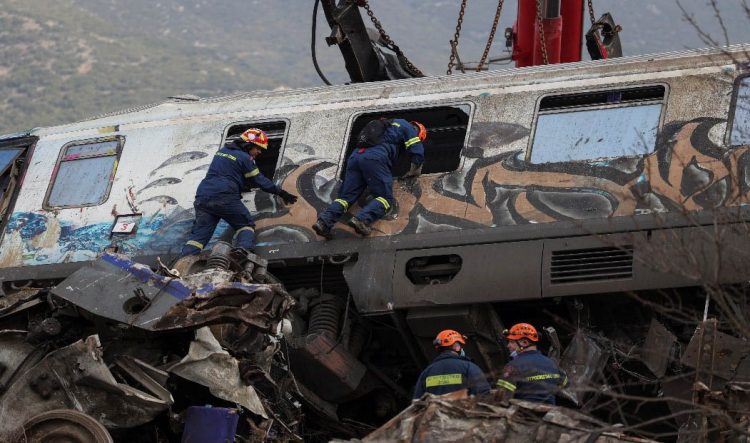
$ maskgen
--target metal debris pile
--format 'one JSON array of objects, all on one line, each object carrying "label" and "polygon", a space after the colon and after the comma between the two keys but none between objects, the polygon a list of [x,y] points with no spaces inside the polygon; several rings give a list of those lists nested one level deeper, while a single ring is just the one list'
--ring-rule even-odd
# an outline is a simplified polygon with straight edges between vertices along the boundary
[{"label": "metal debris pile", "polygon": [[179,262],[176,270],[166,268],[159,273],[122,255],[106,253],[52,288],[16,288],[0,298],[0,441],[67,441],[88,442],[235,441],[260,441],[267,440],[300,441],[303,394],[297,389],[289,367],[288,350],[283,349],[282,333],[289,331],[289,321],[284,319],[295,302],[280,284],[258,283],[265,278],[263,260],[219,243],[210,256]]},{"label": "metal debris pile", "polygon": [[561,407],[518,400],[503,401],[493,395],[467,398],[463,392],[436,397],[429,394],[414,403],[400,414],[361,441],[366,443],[385,442],[478,442],[499,441],[560,443],[573,441],[605,443],[612,442],[648,442],[652,441],[625,435],[608,425],[578,412]]}]

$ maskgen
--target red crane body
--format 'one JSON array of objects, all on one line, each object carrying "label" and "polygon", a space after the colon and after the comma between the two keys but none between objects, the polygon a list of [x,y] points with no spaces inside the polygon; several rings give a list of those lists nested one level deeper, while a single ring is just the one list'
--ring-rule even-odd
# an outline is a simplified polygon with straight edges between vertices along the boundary
[{"label": "red crane body", "polygon": [[[540,65],[545,64],[543,52],[547,53],[548,64],[573,62],[580,61],[582,56],[584,0],[542,0],[540,9],[537,0],[518,0],[518,16],[513,28],[513,58],[516,62],[517,67]],[[541,12],[541,22],[544,33],[544,39],[543,43],[539,29],[538,12]]]}]

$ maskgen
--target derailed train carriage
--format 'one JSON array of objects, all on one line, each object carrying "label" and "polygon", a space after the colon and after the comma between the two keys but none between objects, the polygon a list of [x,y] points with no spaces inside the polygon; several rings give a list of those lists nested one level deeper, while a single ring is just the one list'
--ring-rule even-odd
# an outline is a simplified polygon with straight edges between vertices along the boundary
[{"label": "derailed train carriage", "polygon": [[[541,67],[311,89],[252,93],[219,98],[175,97],[158,104],[69,124],[0,137],[2,236],[0,247],[0,276],[6,304],[0,298],[0,320],[32,330],[19,319],[35,309],[49,316],[48,304],[60,303],[61,282],[106,253],[123,254],[154,268],[175,258],[188,236],[193,218],[192,197],[217,148],[253,126],[269,133],[269,150],[258,161],[261,172],[301,198],[288,208],[273,196],[249,189],[242,200],[256,216],[257,254],[268,261],[268,270],[296,300],[284,354],[303,402],[332,423],[383,422],[407,403],[416,376],[432,355],[431,341],[437,331],[451,326],[470,336],[469,352],[493,379],[507,358],[497,338],[504,325],[521,320],[565,330],[564,345],[580,327],[607,345],[622,359],[617,366],[648,380],[635,390],[682,394],[686,382],[660,383],[665,374],[673,374],[679,343],[688,344],[695,326],[667,332],[659,351],[630,356],[613,349],[629,349],[664,329],[658,311],[641,302],[667,293],[681,296],[684,311],[700,313],[704,307],[700,287],[707,272],[721,285],[747,282],[750,239],[741,227],[719,241],[705,232],[721,217],[722,225],[743,227],[750,183],[750,68],[745,45],[722,50],[708,50]],[[422,177],[394,182],[395,205],[390,215],[374,224],[372,237],[360,238],[343,222],[334,229],[334,239],[326,242],[310,229],[318,213],[332,201],[360,129],[371,119],[384,116],[419,120],[429,129]],[[112,295],[106,288],[81,285],[82,298],[96,301],[87,307],[89,321],[117,322],[134,315],[147,294]],[[231,241],[231,229],[219,226],[213,240]],[[740,380],[749,375],[735,368],[725,378]],[[35,300],[13,296],[36,287]],[[590,376],[579,381],[601,386],[608,381]],[[405,174],[409,161],[403,158],[393,176]]]}]

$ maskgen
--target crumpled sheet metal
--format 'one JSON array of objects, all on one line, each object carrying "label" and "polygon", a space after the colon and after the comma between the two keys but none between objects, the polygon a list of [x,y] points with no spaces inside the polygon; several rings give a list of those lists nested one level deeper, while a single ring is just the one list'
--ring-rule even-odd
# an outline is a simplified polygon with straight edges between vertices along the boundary
[{"label": "crumpled sheet metal", "polygon": [[284,316],[294,304],[294,299],[288,295],[281,285],[247,284],[230,282],[217,285],[208,285],[197,289],[195,295],[171,307],[155,324],[155,329],[160,330],[196,327],[215,323],[240,322],[256,327],[260,331],[268,333],[276,333]]},{"label": "crumpled sheet metal", "polygon": [[94,335],[48,354],[36,365],[17,378],[0,399],[0,441],[8,441],[10,435],[32,417],[44,412],[56,409],[75,409],[93,417],[109,429],[128,428],[148,423],[168,407],[167,403],[134,388],[117,382],[102,358],[102,351],[98,336]]},{"label": "crumpled sheet metal", "polygon": [[24,368],[37,363],[43,357],[43,351],[28,343],[26,340],[27,331],[13,330],[0,331],[0,395],[7,388],[18,371],[19,374]]},{"label": "crumpled sheet metal", "polygon": [[651,441],[606,431],[607,425],[581,413],[561,407],[513,399],[506,407],[490,396],[468,397],[462,392],[440,396],[427,396],[417,401],[383,426],[361,440],[368,443],[381,442],[483,442],[492,441],[561,443],[580,441],[588,441],[600,443],[619,442],[647,442]]},{"label": "crumpled sheet metal", "polygon": [[191,284],[191,280],[165,277],[154,272],[147,266],[134,262],[124,255],[105,253],[97,260],[79,269],[52,290],[53,294],[92,314],[149,331],[175,330],[200,327],[208,324],[235,321],[247,323],[265,332],[274,332],[284,315],[294,303],[294,299],[287,294],[281,285],[248,284],[233,282]]},{"label": "crumpled sheet metal", "polygon": [[267,419],[268,415],[258,395],[253,387],[244,383],[241,379],[237,360],[226,351],[222,349],[218,341],[208,327],[204,327],[195,331],[195,340],[191,343],[188,354],[179,362],[170,368],[169,372],[193,382],[207,387],[212,394],[221,399],[241,405],[253,413]]}]

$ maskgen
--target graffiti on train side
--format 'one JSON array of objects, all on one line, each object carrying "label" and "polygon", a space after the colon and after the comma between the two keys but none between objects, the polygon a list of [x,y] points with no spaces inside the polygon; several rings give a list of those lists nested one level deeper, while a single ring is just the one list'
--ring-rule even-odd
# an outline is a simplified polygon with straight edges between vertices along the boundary
[{"label": "graffiti on train side", "polygon": [[[437,176],[424,176],[415,181],[395,181],[394,192],[397,202],[392,214],[374,225],[374,235],[408,234],[472,228],[612,217],[647,213],[705,209],[746,204],[750,188],[750,154],[747,147],[725,149],[713,142],[709,134],[714,127],[726,122],[719,119],[701,119],[693,121],[668,124],[663,128],[655,152],[646,156],[557,163],[533,164],[525,162],[523,150],[494,154],[498,146],[488,142],[488,138],[471,137],[486,143],[479,146],[469,146],[464,154],[466,160],[462,170]],[[335,188],[326,182],[328,194],[321,197],[318,173],[335,165],[314,160],[298,166],[285,183],[294,185],[304,200],[281,216],[269,212],[259,224],[260,228],[278,230],[280,225],[294,230],[299,241],[314,238],[308,226],[318,212],[334,198]],[[353,235],[352,231],[342,223],[336,226],[342,235]]]},{"label": "graffiti on train side", "polygon": [[[746,204],[750,191],[750,147],[725,148],[711,140],[711,131],[726,122],[718,119],[700,119],[688,122],[670,123],[662,129],[655,152],[645,156],[556,163],[534,164],[527,162],[519,143],[526,143],[530,130],[521,126],[502,123],[475,124],[464,152],[463,166],[457,171],[394,183],[395,206],[391,214],[374,225],[374,236],[418,233],[623,216],[645,213],[708,209],[713,207]],[[16,212],[10,217],[0,254],[0,267],[88,260],[115,243],[121,252],[138,255],[176,253],[188,236],[194,215],[190,201],[179,201],[178,195],[192,195],[193,189],[185,190],[186,182],[172,170],[168,178],[155,173],[169,165],[185,166],[186,173],[204,174],[206,156],[189,151],[167,160],[150,172],[148,181],[137,190],[137,202],[143,211],[136,235],[123,239],[110,239],[112,220],[81,226],[74,220],[59,219],[56,213]],[[284,206],[277,197],[261,192],[246,194],[247,204],[256,216],[258,239],[260,246],[320,241],[309,228],[316,217],[333,199],[339,184],[336,174],[337,164],[322,158],[313,146],[291,143],[274,179],[301,197],[295,206]],[[350,228],[339,222],[334,232],[338,238],[356,237]],[[226,238],[232,234],[225,225],[220,225],[215,236]]]}]

